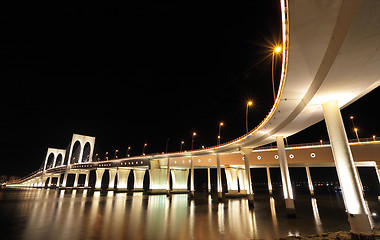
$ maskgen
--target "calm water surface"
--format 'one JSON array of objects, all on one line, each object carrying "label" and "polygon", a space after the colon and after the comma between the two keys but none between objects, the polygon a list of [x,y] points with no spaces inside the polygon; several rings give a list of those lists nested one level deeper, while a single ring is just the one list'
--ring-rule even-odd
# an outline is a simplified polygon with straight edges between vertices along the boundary
[{"label": "calm water surface", "polygon": [[[154,239],[275,239],[290,235],[302,235],[349,229],[342,198],[338,192],[328,195],[317,195],[314,199],[306,195],[296,195],[296,201],[297,219],[290,219],[286,217],[284,201],[280,195],[271,196],[258,192],[255,196],[255,208],[250,210],[246,199],[225,199],[221,204],[216,200],[216,196],[198,192],[194,200],[190,200],[186,194],[177,194],[170,197],[163,195],[144,195],[140,193],[134,193],[130,196],[126,193],[102,192],[86,190],[15,189],[2,189],[0,193],[0,211],[1,239]],[[380,207],[373,197],[368,197],[368,204],[372,214],[380,214]],[[375,227],[380,225],[379,218],[375,215],[373,219]]]}]

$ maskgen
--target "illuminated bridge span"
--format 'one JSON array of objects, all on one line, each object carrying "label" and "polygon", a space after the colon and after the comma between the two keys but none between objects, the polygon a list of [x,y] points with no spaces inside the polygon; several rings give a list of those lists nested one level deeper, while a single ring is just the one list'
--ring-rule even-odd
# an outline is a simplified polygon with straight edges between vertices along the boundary
[{"label": "illuminated bridge span", "polygon": [[[245,135],[230,142],[213,147],[182,153],[173,153],[156,156],[143,156],[132,159],[98,163],[90,163],[93,146],[90,140],[81,142],[79,155],[74,160],[72,150],[66,152],[70,161],[63,167],[51,169],[44,168],[42,173],[35,174],[33,179],[26,179],[24,183],[40,179],[56,171],[65,171],[62,186],[66,185],[67,174],[82,171],[89,171],[85,168],[96,167],[98,178],[107,167],[113,167],[110,171],[111,181],[116,175],[117,167],[121,169],[134,161],[135,179],[139,183],[139,168],[143,171],[149,168],[150,176],[150,189],[154,191],[168,185],[170,173],[164,168],[165,160],[172,171],[173,188],[180,188],[189,168],[185,169],[179,166],[182,157],[185,162],[192,159],[190,163],[190,192],[194,194],[194,168],[199,162],[206,165],[210,158],[212,165],[217,167],[218,191],[220,198],[222,193],[220,167],[223,161],[226,168],[227,176],[236,174],[246,191],[249,202],[253,205],[253,195],[249,168],[264,162],[264,156],[260,163],[255,159],[253,149],[277,141],[278,163],[281,169],[284,198],[289,215],[295,214],[292,188],[288,168],[288,158],[291,165],[299,156],[293,153],[294,159],[290,159],[289,150],[285,149],[283,138],[294,134],[324,119],[330,139],[332,155],[336,166],[352,232],[355,236],[360,234],[371,236],[372,232],[353,157],[346,135],[340,113],[340,109],[350,104],[380,85],[380,3],[376,0],[324,1],[312,0],[306,1],[280,0],[282,25],[282,63],[280,83],[274,104],[267,116],[258,126]],[[240,165],[244,155],[244,171],[229,171],[226,166]],[[58,162],[59,153],[54,159],[48,157],[47,162],[54,165]],[[117,174],[120,180],[130,170],[124,169]],[[313,158],[304,158],[305,164],[314,162]],[[83,153],[87,144],[90,154]],[[123,186],[124,181],[119,181],[119,186]],[[116,167],[113,164],[125,164]],[[62,152],[62,160],[66,157]],[[96,187],[100,187],[97,179]],[[74,141],[71,146],[78,144]]]}]

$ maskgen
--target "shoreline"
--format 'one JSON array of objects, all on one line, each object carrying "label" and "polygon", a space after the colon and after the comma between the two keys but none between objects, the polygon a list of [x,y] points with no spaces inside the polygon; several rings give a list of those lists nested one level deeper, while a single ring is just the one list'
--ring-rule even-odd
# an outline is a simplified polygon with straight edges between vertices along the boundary
[{"label": "shoreline", "polygon": [[[279,238],[279,240],[286,240],[305,239],[312,239],[323,240],[321,239],[328,240],[336,239],[345,240],[351,240],[351,235],[349,231],[336,231],[338,232],[333,232],[319,233],[310,235],[300,236],[291,236]],[[373,230],[373,231],[375,238],[376,239],[380,239],[380,229],[379,227],[375,227]]]}]

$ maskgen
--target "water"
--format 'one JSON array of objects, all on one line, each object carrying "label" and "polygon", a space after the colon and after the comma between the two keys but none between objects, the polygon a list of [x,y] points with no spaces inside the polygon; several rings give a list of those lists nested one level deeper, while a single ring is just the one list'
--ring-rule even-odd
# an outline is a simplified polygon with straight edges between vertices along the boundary
[{"label": "water", "polygon": [[[145,195],[133,192],[133,196],[125,193],[103,192],[95,192],[88,190],[13,189],[5,189],[0,191],[0,215],[1,239],[160,239],[276,239],[290,235],[303,235],[342,230],[349,230],[349,226],[345,212],[342,198],[339,193],[317,195],[314,199],[306,195],[297,195],[296,201],[297,219],[290,219],[286,217],[284,202],[280,194],[273,197],[263,193],[256,193],[255,198],[255,208],[250,210],[246,199],[225,199],[221,204],[216,200],[216,196],[203,193],[196,194],[195,199],[191,201],[186,194],[179,194],[173,195],[169,198],[164,195]],[[380,209],[374,197],[368,199],[368,203],[371,213],[380,213]],[[377,216],[373,218],[375,227],[380,225],[380,221]]]}]

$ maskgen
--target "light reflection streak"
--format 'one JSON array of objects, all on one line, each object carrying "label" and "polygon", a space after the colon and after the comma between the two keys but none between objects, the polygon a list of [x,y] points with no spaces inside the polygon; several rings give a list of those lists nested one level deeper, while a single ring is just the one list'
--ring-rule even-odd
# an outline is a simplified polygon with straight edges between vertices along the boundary
[{"label": "light reflection streak", "polygon": [[319,212],[317,204],[317,200],[315,198],[311,198],[311,202],[313,211],[314,218],[316,226],[316,229],[318,233],[322,233],[323,231],[322,224],[319,214]]},{"label": "light reflection streak", "polygon": [[218,214],[217,212],[218,220],[218,224],[219,234],[223,236],[224,236],[225,232],[224,215],[224,203],[218,203]]},{"label": "light reflection streak", "polygon": [[272,197],[270,197],[270,207],[272,219],[274,230],[277,237],[278,235],[278,225],[276,213],[275,203],[275,199]]}]

